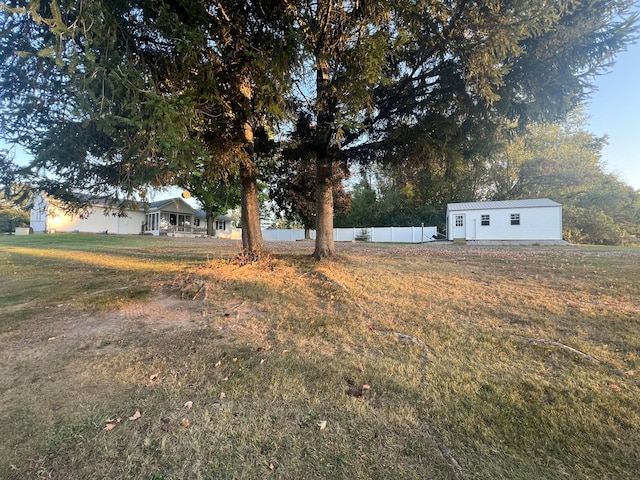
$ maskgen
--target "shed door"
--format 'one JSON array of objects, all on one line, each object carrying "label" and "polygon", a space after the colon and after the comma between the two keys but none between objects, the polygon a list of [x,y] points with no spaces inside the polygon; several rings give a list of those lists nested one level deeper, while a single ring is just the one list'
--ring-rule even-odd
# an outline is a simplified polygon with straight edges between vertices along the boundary
[{"label": "shed door", "polygon": [[460,238],[465,239],[466,237],[466,220],[464,214],[454,214],[453,217],[453,238],[456,239]]}]

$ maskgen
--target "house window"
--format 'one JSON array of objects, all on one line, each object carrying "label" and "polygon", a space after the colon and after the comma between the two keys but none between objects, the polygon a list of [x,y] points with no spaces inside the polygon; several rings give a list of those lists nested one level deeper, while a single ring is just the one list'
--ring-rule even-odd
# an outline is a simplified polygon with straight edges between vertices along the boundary
[{"label": "house window", "polygon": [[488,215],[481,215],[481,225],[484,226],[490,226],[490,215],[486,214]]},{"label": "house window", "polygon": [[511,214],[510,217],[510,221],[511,225],[520,225],[520,214],[518,213],[514,214]]},{"label": "house window", "polygon": [[456,227],[460,227],[464,226],[463,220],[464,216],[462,215],[456,215],[455,218],[455,225]]},{"label": "house window", "polygon": [[216,229],[219,230],[225,230],[226,228],[226,221],[216,221]]}]

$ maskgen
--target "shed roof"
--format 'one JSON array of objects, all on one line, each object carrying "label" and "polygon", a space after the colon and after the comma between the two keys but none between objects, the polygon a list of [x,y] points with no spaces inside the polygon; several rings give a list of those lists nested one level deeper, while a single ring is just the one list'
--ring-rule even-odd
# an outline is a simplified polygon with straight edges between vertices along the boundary
[{"label": "shed roof", "polygon": [[530,199],[516,200],[494,201],[474,202],[462,203],[451,203],[447,205],[447,211],[453,211],[476,210],[508,209],[523,208],[546,207],[558,207],[562,205],[547,198],[542,198],[540,199]]}]

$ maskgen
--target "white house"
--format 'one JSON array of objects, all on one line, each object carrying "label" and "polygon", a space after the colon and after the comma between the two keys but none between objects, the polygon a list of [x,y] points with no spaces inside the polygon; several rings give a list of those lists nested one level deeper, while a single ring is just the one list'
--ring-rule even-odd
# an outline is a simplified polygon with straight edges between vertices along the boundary
[{"label": "white house", "polygon": [[[35,195],[31,212],[31,227],[35,233],[75,232],[90,233],[139,234],[181,236],[202,235],[206,234],[206,220],[204,212],[195,209],[180,197],[152,202],[136,210],[128,208],[121,213],[116,209],[109,209],[106,201],[95,200],[85,215],[75,215],[67,214],[55,200],[43,194]],[[215,220],[216,235],[223,238],[235,238],[240,236],[227,216],[218,216]]]},{"label": "white house", "polygon": [[66,213],[60,204],[56,199],[41,193],[34,196],[31,212],[31,220],[30,225],[34,233],[78,232],[89,233],[100,233],[137,234],[141,233],[145,218],[145,214],[142,210],[138,211],[127,211],[125,215],[120,214],[115,210],[108,210],[106,201],[94,200],[90,209],[81,215]]},{"label": "white house", "polygon": [[463,239],[469,241],[504,241],[537,242],[562,242],[562,205],[547,198],[539,199],[514,200],[485,202],[459,203],[447,204],[447,240]]}]

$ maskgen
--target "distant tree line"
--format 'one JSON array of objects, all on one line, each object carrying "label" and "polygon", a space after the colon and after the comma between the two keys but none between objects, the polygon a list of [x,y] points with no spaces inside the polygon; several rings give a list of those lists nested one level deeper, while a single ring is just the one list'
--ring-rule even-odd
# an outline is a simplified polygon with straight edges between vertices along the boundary
[{"label": "distant tree line", "polygon": [[607,138],[599,138],[585,130],[582,109],[577,109],[566,122],[531,125],[526,133],[504,140],[501,147],[488,156],[472,158],[448,180],[433,173],[438,169],[408,164],[400,166],[374,168],[368,171],[352,189],[351,208],[349,212],[338,215],[335,225],[346,226],[418,225],[423,222],[444,229],[446,204],[450,202],[536,198],[548,197],[563,205],[563,235],[566,240],[577,243],[618,245],[624,243],[637,243],[640,236],[640,193],[608,171],[602,159],[602,150]]},{"label": "distant tree line", "polygon": [[20,168],[14,163],[13,156],[8,150],[2,149],[0,152],[0,233],[13,233],[17,227],[25,227],[29,226],[30,216],[26,208],[27,202],[24,185],[20,175]]}]

